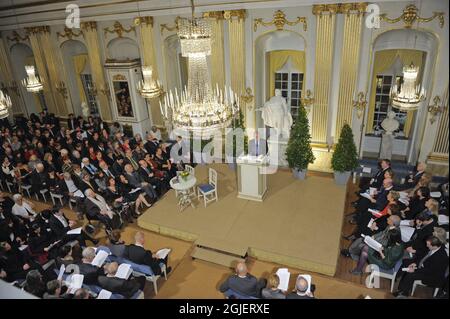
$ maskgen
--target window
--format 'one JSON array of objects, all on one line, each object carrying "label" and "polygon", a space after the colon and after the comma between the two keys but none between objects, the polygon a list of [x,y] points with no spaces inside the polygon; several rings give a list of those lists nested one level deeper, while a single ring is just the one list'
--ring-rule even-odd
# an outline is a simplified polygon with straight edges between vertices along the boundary
[{"label": "window", "polygon": [[[403,131],[406,120],[407,112],[400,111],[394,108],[390,104],[390,94],[394,79],[394,75],[377,75],[376,80],[375,105],[373,125],[374,131],[381,131],[381,122],[386,118],[389,111],[396,113],[396,119],[400,122],[399,131]],[[403,79],[403,76],[396,76],[395,80],[399,89]]]},{"label": "window", "polygon": [[90,110],[90,114],[98,115],[98,107],[95,95],[93,95],[91,90],[88,89],[88,87],[92,87],[93,86],[92,75],[90,74],[81,74],[81,79],[82,81],[85,94],[88,101],[87,102]]},{"label": "window", "polygon": [[283,72],[275,72],[275,89],[280,89],[284,98],[286,98],[287,103],[290,108],[292,117],[295,123],[298,116],[298,110],[299,108],[303,85],[303,73]]}]

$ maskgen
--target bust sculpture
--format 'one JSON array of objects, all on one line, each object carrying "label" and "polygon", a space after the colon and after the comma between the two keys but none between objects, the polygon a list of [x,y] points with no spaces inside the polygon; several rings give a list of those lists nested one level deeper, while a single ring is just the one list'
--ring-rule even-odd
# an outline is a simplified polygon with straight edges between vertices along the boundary
[{"label": "bust sculpture", "polygon": [[382,121],[381,126],[384,129],[385,133],[385,134],[392,135],[394,131],[396,131],[399,127],[399,123],[395,118],[396,114],[394,112],[390,111],[387,115],[387,118],[386,118]]},{"label": "bust sculpture", "polygon": [[88,106],[86,102],[82,102],[81,105],[82,113],[84,118],[85,118],[89,117],[90,113],[89,107]]},{"label": "bust sculpture", "polygon": [[396,114],[391,111],[387,113],[387,117],[382,121],[381,126],[384,131],[382,137],[380,153],[379,157],[383,159],[391,159],[392,155],[392,151],[394,139],[393,133],[398,129],[400,124],[395,118]]},{"label": "bust sculpture", "polygon": [[293,123],[293,120],[287,104],[285,99],[282,95],[281,90],[277,89],[275,91],[275,96],[269,99],[260,110],[262,111],[262,118],[265,125],[271,127],[275,129],[277,133],[277,137],[289,138],[290,130]]}]

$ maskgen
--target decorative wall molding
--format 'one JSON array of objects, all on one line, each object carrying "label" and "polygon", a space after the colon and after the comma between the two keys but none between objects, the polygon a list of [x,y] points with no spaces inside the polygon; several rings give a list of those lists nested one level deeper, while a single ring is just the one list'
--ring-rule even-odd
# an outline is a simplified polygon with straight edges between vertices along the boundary
[{"label": "decorative wall molding", "polygon": [[119,21],[115,21],[112,27],[104,28],[105,37],[108,33],[113,34],[111,33],[116,33],[119,38],[123,37],[123,33],[129,33],[133,31],[135,32],[135,26],[131,25],[128,29],[124,27],[123,26]]},{"label": "decorative wall molding", "polygon": [[266,22],[264,22],[262,18],[258,18],[254,19],[254,32],[258,31],[257,30],[258,25],[261,25],[267,27],[274,25],[278,31],[280,31],[284,30],[285,25],[294,26],[300,23],[304,24],[303,25],[303,30],[307,32],[307,22],[306,17],[297,17],[297,20],[293,21],[286,20],[286,16],[284,12],[280,10],[278,10],[274,12],[274,13],[272,21]]},{"label": "decorative wall molding", "polygon": [[353,101],[353,107],[357,110],[357,114],[358,120],[363,115],[367,104],[366,94],[363,92],[359,92],[357,96],[358,98],[358,99]]},{"label": "decorative wall molding", "polygon": [[83,32],[81,30],[78,32],[72,30],[74,29],[66,27],[64,28],[64,32],[57,32],[57,36],[59,40],[60,36],[62,38],[67,38],[70,40],[74,37],[78,37],[82,35]]},{"label": "decorative wall molding", "polygon": [[141,24],[144,24],[149,25],[153,28],[154,20],[152,16],[146,16],[144,17],[136,17],[134,20],[134,25],[137,26]]},{"label": "decorative wall molding", "polygon": [[170,32],[179,30],[178,29],[178,22],[181,17],[179,16],[177,16],[174,21],[174,26],[170,26],[167,24],[161,24],[160,27],[160,31],[162,35],[163,33],[163,31],[166,30]]},{"label": "decorative wall molding", "polygon": [[421,22],[430,22],[437,18],[439,20],[439,24],[440,28],[444,28],[444,12],[433,12],[433,15],[431,17],[427,18],[420,17],[418,8],[413,4],[406,6],[403,12],[399,17],[395,18],[388,18],[386,13],[380,14],[380,20],[385,21],[392,24],[401,21],[403,21],[405,25],[403,26],[406,28],[411,28],[416,21],[420,23]]},{"label": "decorative wall molding", "polygon": [[239,20],[245,20],[247,13],[245,9],[241,9],[237,10],[227,10],[223,11],[224,19],[229,20],[236,18]]},{"label": "decorative wall molding", "polygon": [[225,19],[224,15],[224,11],[212,11],[208,12],[204,12],[203,15],[204,18],[209,18],[219,20],[223,20]]},{"label": "decorative wall molding", "polygon": [[87,22],[81,22],[81,28],[84,30],[90,31],[98,29],[97,28],[97,23],[94,21],[89,21]]},{"label": "decorative wall molding", "polygon": [[25,31],[27,32],[27,35],[34,34],[49,33],[50,31],[50,27],[48,26],[38,26],[34,27],[25,27]]},{"label": "decorative wall molding", "polygon": [[441,99],[439,96],[435,96],[433,99],[433,104],[428,106],[428,111],[430,114],[430,123],[433,125],[439,115],[440,114],[444,112],[445,106],[443,102],[441,105]]},{"label": "decorative wall molding", "polygon": [[360,2],[358,3],[347,3],[329,4],[325,4],[313,5],[312,13],[315,15],[321,16],[325,14],[365,14],[368,3],[364,2]]},{"label": "decorative wall molding", "polygon": [[14,42],[18,43],[22,41],[26,41],[29,40],[29,37],[27,33],[23,38],[17,31],[13,31],[12,34],[12,36],[7,36],[7,40],[12,41],[16,41]]}]

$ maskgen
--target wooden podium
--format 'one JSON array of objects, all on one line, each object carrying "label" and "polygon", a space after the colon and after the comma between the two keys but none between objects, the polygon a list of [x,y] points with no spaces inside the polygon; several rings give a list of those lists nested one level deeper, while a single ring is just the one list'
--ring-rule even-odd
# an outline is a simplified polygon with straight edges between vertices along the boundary
[{"label": "wooden podium", "polygon": [[237,158],[237,172],[238,194],[238,198],[263,202],[262,201],[267,190],[267,174],[263,173],[268,163],[268,157],[265,155],[256,156],[246,155]]}]

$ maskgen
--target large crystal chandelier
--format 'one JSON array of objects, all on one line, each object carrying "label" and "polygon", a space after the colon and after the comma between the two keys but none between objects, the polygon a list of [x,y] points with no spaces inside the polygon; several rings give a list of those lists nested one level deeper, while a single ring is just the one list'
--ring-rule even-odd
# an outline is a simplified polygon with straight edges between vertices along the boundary
[{"label": "large crystal chandelier", "polygon": [[143,77],[143,81],[139,81],[138,84],[138,90],[142,97],[150,99],[153,98],[160,96],[163,92],[159,80],[155,80],[153,77],[153,68],[150,66],[143,66],[142,69]]},{"label": "large crystal chandelier", "polygon": [[42,90],[43,90],[43,85],[39,78],[40,77],[35,74],[35,67],[32,65],[27,65],[29,66],[25,66],[25,69],[27,74],[27,78],[23,79],[22,83],[27,90],[29,92],[36,93]]},{"label": "large crystal chandelier", "polygon": [[[164,98],[164,108],[160,101],[161,112],[168,120],[171,112],[173,125],[177,128],[192,131],[203,132],[223,128],[230,125],[233,117],[237,114],[238,110],[239,100],[237,96],[230,88],[222,90],[217,86],[212,89],[207,64],[207,56],[211,54],[211,24],[209,20],[202,18],[194,18],[194,13],[192,19],[182,18],[178,19],[178,36],[180,40],[181,50],[182,56],[188,58],[188,83],[180,93],[175,87],[174,92],[170,91]],[[194,12],[193,3],[192,6]]]},{"label": "large crystal chandelier", "polygon": [[420,102],[425,101],[425,91],[423,88],[421,89],[420,85],[416,84],[419,72],[419,68],[412,63],[408,66],[403,66],[403,82],[400,87],[400,91],[396,83],[392,88],[391,93],[391,101],[392,107],[405,111],[414,110],[418,108]]},{"label": "large crystal chandelier", "polygon": [[5,95],[1,89],[0,92],[0,119],[2,119],[8,117],[9,113],[9,109],[10,109],[12,104],[11,101],[10,97],[6,94]]}]

